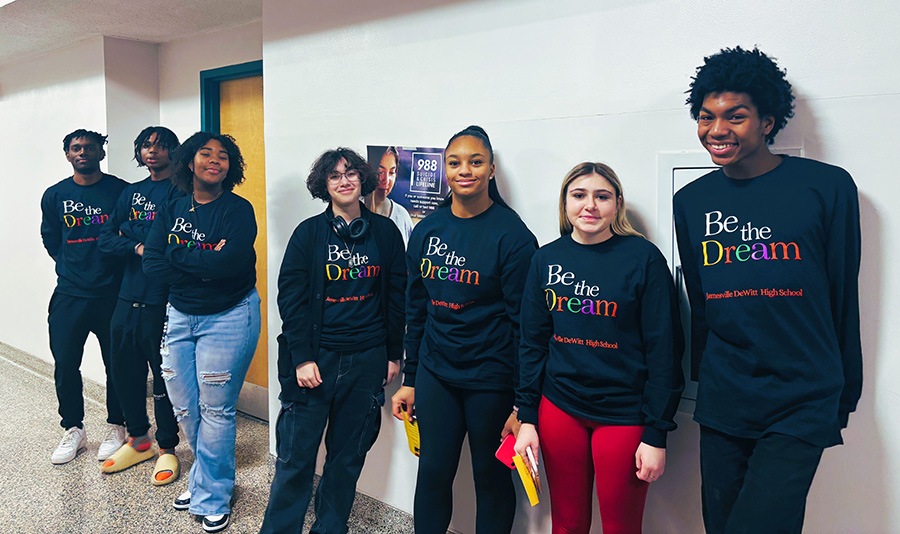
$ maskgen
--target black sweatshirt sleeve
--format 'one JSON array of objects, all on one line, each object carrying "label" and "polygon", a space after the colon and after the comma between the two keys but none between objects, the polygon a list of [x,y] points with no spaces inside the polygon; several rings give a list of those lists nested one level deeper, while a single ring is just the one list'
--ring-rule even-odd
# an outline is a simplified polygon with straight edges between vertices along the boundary
[{"label": "black sweatshirt sleeve", "polygon": [[553,330],[553,324],[550,311],[547,306],[541,287],[540,265],[537,257],[533,257],[523,291],[520,316],[521,334],[518,355],[519,360],[516,396],[516,404],[519,408],[518,419],[524,423],[537,424],[538,408],[542,394],[545,364],[549,351],[549,345]]},{"label": "black sweatshirt sleeve", "polygon": [[690,334],[691,380],[697,380],[700,360],[706,346],[709,329],[706,319],[704,301],[698,263],[690,244],[690,238],[685,214],[681,213],[679,204],[675,202],[674,213],[677,241],[681,265],[681,276],[683,277],[690,305]]},{"label": "black sweatshirt sleeve", "polygon": [[684,348],[682,328],[672,279],[664,258],[659,258],[651,261],[647,267],[645,284],[640,299],[640,328],[648,375],[644,386],[642,412],[645,424],[642,441],[649,445],[662,448],[666,446],[667,432],[676,429],[674,418],[684,386],[684,381],[680,363]]},{"label": "black sweatshirt sleeve", "polygon": [[407,272],[403,242],[401,234],[392,222],[389,228],[392,246],[391,245],[392,256],[386,264],[389,266],[388,294],[383,296],[387,301],[387,309],[388,313],[386,329],[388,333],[387,346],[387,356],[390,361],[400,361],[403,357],[403,335],[405,331],[406,319],[405,315]]},{"label": "black sweatshirt sleeve", "polygon": [[137,243],[141,243],[145,242],[149,233],[153,220],[125,220],[120,227],[120,230],[124,236],[129,238]]},{"label": "black sweatshirt sleeve", "polygon": [[300,226],[294,232],[287,246],[279,274],[277,303],[283,324],[282,329],[290,350],[292,363],[294,368],[307,361],[315,361],[311,340],[308,334],[309,323],[310,275],[310,260],[308,255],[312,253],[313,244],[305,242],[304,235],[306,226]]},{"label": "black sweatshirt sleeve", "polygon": [[169,215],[170,211],[167,205],[166,209],[159,211],[151,226],[151,230],[145,243],[144,254],[142,258],[142,267],[145,274],[149,276],[154,276],[167,283],[174,282],[186,274],[172,265],[166,257],[166,230],[170,224]]},{"label": "black sweatshirt sleeve", "polygon": [[861,254],[861,239],[858,194],[856,186],[848,176],[845,187],[836,192],[833,215],[827,236],[826,249],[826,264],[834,324],[843,363],[844,377],[844,384],[839,403],[839,420],[842,428],[846,428],[850,412],[854,412],[861,394],[862,382],[862,359],[859,321],[858,278]]},{"label": "black sweatshirt sleeve", "polygon": [[[520,311],[524,285],[529,273],[531,261],[537,248],[537,242],[532,236],[531,241],[516,244],[502,259],[502,270],[500,276],[500,283],[505,305],[506,312],[512,324],[512,344],[513,350],[517,355],[520,341]],[[514,359],[513,374],[513,384],[518,384],[519,366],[519,360],[518,356]]]},{"label": "black sweatshirt sleeve", "polygon": [[43,195],[41,200],[42,220],[40,229],[43,245],[52,259],[56,261],[60,249],[62,238],[61,224],[57,214],[57,209],[55,205],[55,195],[49,188]]},{"label": "black sweatshirt sleeve", "polygon": [[406,319],[407,323],[406,346],[406,358],[404,366],[404,386],[414,387],[419,357],[419,352],[423,337],[427,318],[427,312],[428,294],[420,274],[419,265],[422,245],[414,232],[410,239],[410,243],[406,253],[406,263],[408,272],[406,298]]},{"label": "black sweatshirt sleeve", "polygon": [[220,250],[210,250],[197,247],[189,247],[170,245],[166,248],[166,258],[171,262],[173,266],[206,280],[213,280],[227,278],[240,274],[246,265],[244,260],[248,250],[252,250],[257,232],[257,226],[252,208],[249,203],[241,203],[237,209],[225,218],[227,222],[223,229],[223,233],[228,236],[227,240]]},{"label": "black sweatshirt sleeve", "polygon": [[120,195],[109,221],[103,225],[99,238],[98,246],[100,251],[106,254],[124,257],[128,257],[135,253],[135,246],[140,242],[124,235],[120,235],[120,231],[128,222],[129,204],[130,196],[127,190]]}]

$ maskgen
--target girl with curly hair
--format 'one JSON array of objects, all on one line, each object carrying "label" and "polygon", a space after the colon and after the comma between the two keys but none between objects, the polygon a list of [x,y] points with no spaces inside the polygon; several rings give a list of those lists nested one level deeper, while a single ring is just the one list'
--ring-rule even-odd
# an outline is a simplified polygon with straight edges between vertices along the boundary
[{"label": "girl with curly hair", "polygon": [[144,251],[143,267],[147,274],[161,277],[171,283],[162,346],[162,372],[175,415],[196,457],[190,471],[187,489],[174,502],[174,507],[202,517],[205,532],[218,532],[228,526],[235,476],[235,406],[260,335],[260,299],[256,289],[255,252],[253,247],[257,232],[254,210],[248,201],[233,193],[232,188],[244,181],[244,163],[238,147],[230,136],[199,132],[186,140],[178,150],[173,182],[187,194],[170,202],[154,221]]}]

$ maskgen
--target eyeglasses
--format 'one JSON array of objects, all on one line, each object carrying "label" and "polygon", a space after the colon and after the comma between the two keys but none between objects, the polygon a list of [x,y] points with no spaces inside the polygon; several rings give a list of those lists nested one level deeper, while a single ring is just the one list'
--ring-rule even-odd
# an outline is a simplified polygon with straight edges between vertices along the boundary
[{"label": "eyeglasses", "polygon": [[353,183],[358,183],[360,180],[360,176],[358,171],[354,169],[350,169],[345,172],[332,172],[327,175],[327,179],[329,183],[336,184],[340,182],[342,178],[346,178],[348,182]]}]

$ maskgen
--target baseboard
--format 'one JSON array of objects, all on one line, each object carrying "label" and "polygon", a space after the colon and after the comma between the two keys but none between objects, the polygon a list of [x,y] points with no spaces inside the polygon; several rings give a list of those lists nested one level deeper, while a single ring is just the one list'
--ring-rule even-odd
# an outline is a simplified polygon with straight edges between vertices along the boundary
[{"label": "baseboard", "polygon": [[236,405],[237,410],[254,417],[267,422],[269,418],[268,409],[268,389],[258,385],[247,382],[245,381]]}]

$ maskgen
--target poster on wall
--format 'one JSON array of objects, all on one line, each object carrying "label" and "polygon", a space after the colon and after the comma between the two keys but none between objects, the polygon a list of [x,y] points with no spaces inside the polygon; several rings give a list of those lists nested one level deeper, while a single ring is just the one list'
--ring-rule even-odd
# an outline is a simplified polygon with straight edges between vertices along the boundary
[{"label": "poster on wall", "polygon": [[409,220],[410,230],[413,225],[436,209],[449,193],[449,188],[444,173],[444,148],[427,147],[374,146],[370,144],[367,148],[368,162],[378,175],[379,183],[375,191],[365,198],[366,206],[373,211],[389,217],[397,223],[403,234],[405,220]]}]

